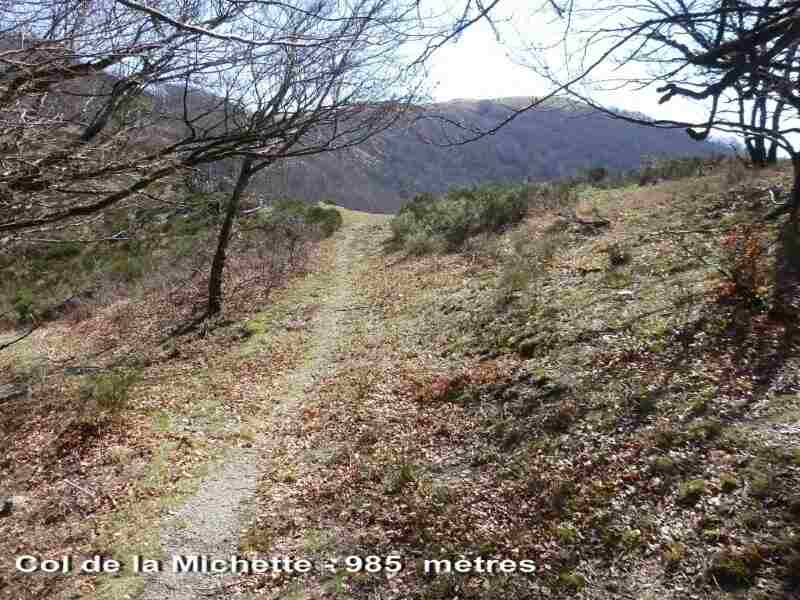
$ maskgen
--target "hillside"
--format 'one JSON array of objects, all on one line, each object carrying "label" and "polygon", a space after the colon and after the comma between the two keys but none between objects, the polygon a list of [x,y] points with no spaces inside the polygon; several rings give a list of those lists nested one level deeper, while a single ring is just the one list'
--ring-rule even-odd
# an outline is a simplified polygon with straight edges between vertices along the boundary
[{"label": "hillside", "polygon": [[[788,188],[792,178],[786,166],[755,173],[730,160],[709,173],[642,187],[574,184],[488,188],[417,200],[394,219],[341,209],[345,225],[332,237],[308,243],[306,259],[270,290],[240,292],[222,320],[201,333],[159,343],[164,324],[191,289],[152,287],[97,307],[93,314],[56,320],[0,354],[1,385],[27,386],[26,393],[0,401],[5,451],[0,467],[0,590],[14,598],[190,599],[213,597],[421,600],[594,599],[792,600],[800,593],[800,402],[798,253],[779,221],[763,220],[772,209],[767,187]],[[203,554],[215,559],[293,557],[314,563],[308,574],[280,568],[264,574],[174,574],[170,562],[178,554]],[[120,575],[28,574],[13,571],[9,556],[109,557],[126,562]],[[163,571],[146,576],[131,572],[131,555],[163,562]],[[253,259],[237,268],[232,290],[246,289],[260,262]],[[462,572],[429,571],[424,561],[468,561]]]},{"label": "hillside", "polygon": [[378,212],[394,212],[406,201],[418,193],[426,192],[441,193],[451,187],[493,182],[513,182],[554,179],[572,175],[589,168],[603,166],[613,172],[638,168],[644,157],[656,155],[701,155],[726,151],[721,146],[693,141],[682,131],[655,130],[626,123],[555,101],[546,107],[524,113],[493,135],[469,144],[446,148],[425,142],[445,143],[464,134],[451,125],[443,125],[442,118],[479,130],[488,130],[509,115],[509,107],[521,107],[527,102],[522,98],[505,98],[494,100],[459,100],[425,107],[412,125],[405,121],[353,150],[294,161],[274,172],[262,189],[266,195],[287,195],[313,201],[329,198],[348,208]]}]

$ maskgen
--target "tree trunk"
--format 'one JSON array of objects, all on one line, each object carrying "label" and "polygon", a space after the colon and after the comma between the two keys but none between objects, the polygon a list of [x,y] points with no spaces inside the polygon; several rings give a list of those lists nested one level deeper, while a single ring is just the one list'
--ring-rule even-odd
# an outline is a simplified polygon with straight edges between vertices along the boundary
[{"label": "tree trunk", "polygon": [[237,181],[226,208],[224,219],[219,234],[217,248],[212,262],[209,281],[206,317],[214,316],[221,312],[223,299],[222,282],[227,250],[230,241],[232,230],[238,211],[242,195],[247,188],[254,172],[252,159],[246,158],[243,162],[238,176]]},{"label": "tree trunk", "polygon": [[[763,135],[755,134],[747,138],[747,148],[752,165],[756,168],[763,168],[766,164],[766,152],[765,139]],[[765,96],[759,96],[753,103],[751,111],[751,126],[758,127],[763,130],[765,126],[766,114],[766,100]]]},{"label": "tree trunk", "polygon": [[800,153],[796,153],[792,156],[793,174],[794,179],[791,199],[789,200],[790,204],[790,223],[794,230],[795,235],[800,234],[800,229],[798,229],[798,217],[800,214]]},{"label": "tree trunk", "polygon": [[753,139],[747,141],[747,149],[750,159],[754,167],[761,168],[766,166],[767,160],[764,139],[761,135]]},{"label": "tree trunk", "polygon": [[772,140],[770,146],[767,156],[767,165],[773,165],[777,164],[777,155],[778,145],[776,141]]}]

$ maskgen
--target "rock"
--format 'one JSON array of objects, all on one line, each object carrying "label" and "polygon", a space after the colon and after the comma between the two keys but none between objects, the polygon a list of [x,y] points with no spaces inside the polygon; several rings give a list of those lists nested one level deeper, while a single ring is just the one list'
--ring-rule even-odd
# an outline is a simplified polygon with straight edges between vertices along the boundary
[{"label": "rock", "polygon": [[29,396],[30,392],[30,388],[27,386],[21,386],[10,384],[0,385],[0,403],[2,403],[16,399],[25,396]]},{"label": "rock", "polygon": [[12,512],[14,505],[13,501],[9,498],[0,498],[0,518],[9,516]]},{"label": "rock", "polygon": [[538,340],[534,337],[524,339],[520,342],[517,348],[518,353],[524,358],[529,358],[533,356],[538,346]]}]

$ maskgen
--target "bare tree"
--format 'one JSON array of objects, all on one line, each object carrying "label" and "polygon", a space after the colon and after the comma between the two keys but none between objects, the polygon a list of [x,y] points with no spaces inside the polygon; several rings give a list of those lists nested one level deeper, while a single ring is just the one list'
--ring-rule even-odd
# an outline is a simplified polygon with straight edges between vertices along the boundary
[{"label": "bare tree", "polygon": [[[780,147],[788,154],[794,166],[795,180],[793,196],[787,208],[796,224],[800,202],[800,152],[792,136],[798,132],[796,121],[800,107],[800,97],[797,93],[800,64],[797,59],[797,47],[800,40],[800,3],[763,0],[752,2],[731,1],[686,3],[672,0],[661,0],[636,13],[642,17],[629,24],[595,29],[595,39],[606,41],[605,51],[616,53],[621,64],[644,63],[653,70],[651,75],[631,82],[636,86],[658,85],[662,104],[678,97],[705,102],[708,117],[703,124],[675,121],[655,121],[656,126],[685,127],[690,136],[699,140],[705,139],[712,129],[742,134],[756,153],[756,158],[765,160]],[[742,102],[751,102],[751,120],[745,121],[741,116]],[[774,145],[770,151],[764,150],[762,143],[767,139]],[[787,107],[793,109],[791,114],[784,113]]]},{"label": "bare tree", "polygon": [[[426,18],[416,0],[292,0],[283,4],[253,0],[166,0],[149,4],[134,0],[24,0],[2,3],[6,10],[0,18],[0,235],[21,236],[80,226],[107,209],[134,202],[159,182],[206,171],[214,164],[241,165],[225,211],[211,273],[206,316],[221,310],[224,256],[243,193],[256,173],[281,160],[350,147],[387,128],[422,96],[424,65],[434,52],[496,5],[470,1],[456,19]],[[412,41],[416,46],[402,54],[400,49]]]},{"label": "bare tree", "polygon": [[[243,128],[241,120],[252,104],[265,104],[280,80],[266,67],[271,64],[289,65],[298,72],[289,85],[295,90],[304,85],[318,92],[326,87],[311,85],[321,77],[319,64],[331,72],[338,53],[346,52],[349,62],[338,65],[338,93],[340,100],[365,104],[388,100],[398,105],[420,93],[419,76],[432,53],[486,13],[499,1],[488,4],[468,0],[464,11],[454,18],[428,18],[416,0],[381,0],[337,2],[330,0],[293,0],[281,4],[255,0],[164,0],[154,4],[131,0],[5,0],[0,19],[0,232],[21,232],[85,218],[135,196],[153,184],[180,171],[229,157],[241,138],[250,148],[258,138],[252,126],[265,124],[265,119]],[[397,50],[408,41],[417,45],[401,56]],[[275,110],[298,113],[307,104]],[[286,119],[282,127],[295,127],[293,119]],[[371,87],[360,80],[372,77]],[[300,73],[313,67],[314,75]]]},{"label": "bare tree", "polygon": [[[796,225],[800,206],[800,150],[796,138],[800,108],[800,61],[796,53],[800,37],[800,1],[747,0],[652,0],[636,5],[588,0],[548,0],[537,10],[540,20],[550,15],[563,26],[559,40],[540,43],[528,39],[519,59],[552,84],[550,89],[524,107],[509,112],[509,116],[487,131],[473,131],[456,122],[448,124],[462,130],[460,138],[448,141],[448,145],[466,143],[492,133],[526,111],[546,106],[555,96],[567,96],[615,118],[652,127],[683,129],[694,139],[705,140],[712,130],[741,135],[759,156],[763,141],[766,160],[782,149],[792,160],[795,176],[792,196],[786,207]],[[706,117],[699,121],[641,117],[620,111],[598,101],[599,92],[639,91],[656,87],[662,104],[677,98],[692,100],[704,106]]]}]

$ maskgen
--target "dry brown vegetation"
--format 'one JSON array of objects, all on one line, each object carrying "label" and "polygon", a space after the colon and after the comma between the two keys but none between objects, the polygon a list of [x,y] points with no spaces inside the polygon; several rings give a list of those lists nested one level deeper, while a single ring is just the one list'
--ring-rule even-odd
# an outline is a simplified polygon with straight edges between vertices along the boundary
[{"label": "dry brown vegetation", "polygon": [[[209,465],[222,457],[227,448],[252,444],[267,382],[301,361],[303,333],[285,328],[283,322],[299,316],[292,305],[281,301],[291,280],[320,268],[321,232],[316,225],[298,220],[300,205],[287,204],[243,219],[234,236],[224,285],[228,296],[224,316],[193,335],[176,337],[172,334],[203,306],[214,217],[199,211],[139,225],[132,242],[81,245],[65,254],[63,245],[48,245],[45,250],[8,248],[2,272],[13,274],[14,284],[6,284],[4,301],[12,305],[21,290],[31,290],[31,304],[23,311],[13,310],[8,326],[19,320],[40,324],[31,335],[0,353],[0,383],[25,388],[28,394],[0,404],[0,428],[4,442],[0,469],[1,493],[12,496],[15,508],[0,524],[4,575],[0,587],[14,598],[51,598],[70,592],[91,593],[98,583],[92,578],[33,577],[14,570],[13,558],[24,553],[48,558],[71,554],[76,562],[96,554],[124,559],[132,554],[159,557],[159,518],[194,489]],[[41,310],[63,300],[63,290],[89,289],[58,311]],[[100,597],[115,598],[138,587],[106,586]],[[271,310],[265,325],[246,320],[267,307]],[[269,329],[269,345],[260,342],[254,350],[249,339]],[[9,327],[2,336],[3,343],[17,336]]]},{"label": "dry brown vegetation", "polygon": [[[526,223],[467,252],[413,258],[395,254],[371,257],[353,281],[370,308],[335,371],[322,379],[292,421],[267,425],[284,441],[283,450],[264,458],[261,511],[242,548],[265,555],[328,557],[401,555],[406,570],[397,575],[333,572],[301,578],[244,577],[242,586],[271,598],[797,598],[800,531],[797,515],[800,450],[796,439],[800,382],[796,335],[797,279],[787,284],[788,257],[775,252],[780,225],[756,223],[770,208],[766,185],[787,184],[786,169],[733,176],[723,165],[714,175],[643,187],[603,190],[584,187],[576,195],[609,225],[587,225],[535,208]],[[532,558],[535,574],[423,575],[423,559]],[[505,271],[526,264],[528,269],[510,280]],[[755,273],[764,286],[749,287],[748,269]]]},{"label": "dry brown vegetation", "polygon": [[[267,598],[686,598],[796,598],[800,552],[800,448],[798,444],[797,259],[778,222],[761,220],[772,209],[766,188],[790,183],[788,170],[742,171],[732,162],[705,176],[616,188],[579,185],[551,208],[532,205],[524,221],[497,234],[485,233],[467,239],[457,252],[413,256],[390,250],[388,221],[350,215],[347,237],[323,242],[310,278],[296,279],[267,299],[242,296],[226,316],[232,321],[182,345],[166,345],[140,362],[120,360],[159,327],[160,296],[113,304],[80,322],[58,321],[21,342],[3,367],[27,366],[33,396],[3,409],[9,446],[1,468],[26,502],[1,523],[8,556],[20,552],[158,556],[158,519],[191,490],[209,462],[230,446],[249,444],[264,434],[257,514],[238,542],[242,554],[320,559],[399,555],[406,569],[396,575],[319,571],[306,576],[248,576],[233,586]],[[10,591],[53,598],[57,590],[98,589],[100,597],[123,597],[138,590],[138,579],[15,577],[4,582]],[[533,574],[423,574],[424,559],[461,558],[533,560]],[[273,386],[277,376],[306,367],[315,329],[336,336],[323,346],[332,355],[299,397],[288,403]],[[117,350],[80,363],[64,359],[116,339]],[[347,289],[347,304],[321,310],[333,289]],[[336,329],[318,323],[321,313],[343,315]],[[116,367],[93,375],[74,369],[75,365]]]}]

